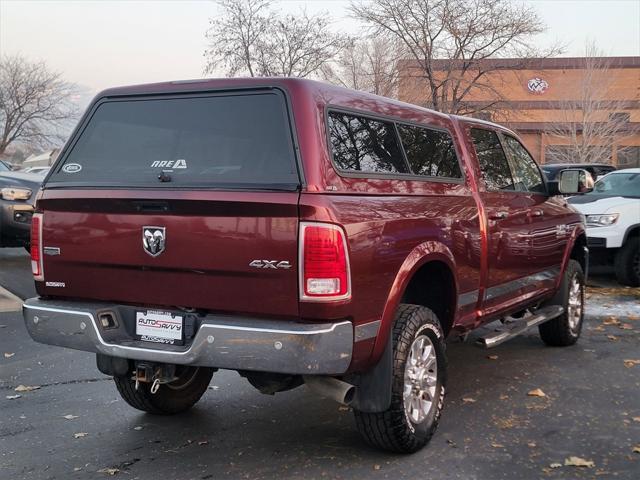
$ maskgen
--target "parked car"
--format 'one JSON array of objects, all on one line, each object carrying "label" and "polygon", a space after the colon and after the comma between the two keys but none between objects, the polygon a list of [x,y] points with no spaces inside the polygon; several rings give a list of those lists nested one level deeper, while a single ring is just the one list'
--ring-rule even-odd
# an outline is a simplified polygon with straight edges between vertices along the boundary
[{"label": "parked car", "polygon": [[39,175],[13,171],[4,162],[0,161],[0,247],[29,247],[30,235],[30,227],[36,193],[40,187],[43,177]]},{"label": "parked car", "polygon": [[[546,345],[574,345],[581,333],[588,252],[582,216],[548,189],[541,171],[514,132],[493,123],[439,113],[385,98],[302,79],[262,78],[177,82],[106,90],[93,102],[45,181],[33,222],[32,265],[38,296],[24,303],[26,329],[36,341],[96,353],[99,371],[112,376],[122,398],[133,407],[153,414],[174,414],[190,408],[202,397],[216,369],[235,369],[262,393],[272,394],[306,384],[322,395],[353,406],[358,431],[372,445],[396,452],[413,452],[425,445],[434,433],[443,408],[446,379],[445,338],[464,334],[491,321],[505,320],[505,326],[479,339],[482,346],[493,346],[537,325]],[[565,194],[578,191],[567,176]]]},{"label": "parked car", "polygon": [[624,285],[636,287],[640,286],[640,167],[615,171],[608,174],[596,182],[593,190],[587,194],[570,198],[569,203],[586,216],[588,246],[594,253],[592,258],[597,263],[613,264],[618,281]]},{"label": "parked car", "polygon": [[606,164],[572,163],[574,164],[543,164],[541,167],[548,181],[557,181],[560,172],[566,169],[583,169],[589,172],[595,181],[596,180],[611,172],[616,170],[616,167],[612,165]]}]

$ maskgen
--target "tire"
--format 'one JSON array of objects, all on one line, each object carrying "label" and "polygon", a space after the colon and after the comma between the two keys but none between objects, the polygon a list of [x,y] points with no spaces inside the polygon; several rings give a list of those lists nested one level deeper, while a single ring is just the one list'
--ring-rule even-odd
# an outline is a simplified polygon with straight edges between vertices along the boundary
[{"label": "tire", "polygon": [[[393,361],[392,398],[390,407],[385,412],[369,413],[354,410],[357,429],[368,444],[380,449],[400,453],[413,453],[425,446],[436,431],[443,407],[446,381],[446,360],[444,336],[439,320],[431,310],[419,305],[401,304],[396,313],[393,335]],[[427,401],[425,395],[432,400],[426,413],[413,409],[410,403],[405,410],[405,374],[408,375],[406,382],[411,382],[411,376],[420,378],[425,382],[419,395],[408,393],[416,401],[420,398]],[[419,346],[432,347],[425,366],[405,371],[405,367],[413,365],[412,352],[427,352]]]},{"label": "tire", "polygon": [[199,367],[182,367],[182,372],[177,371],[179,379],[169,384],[161,384],[157,392],[153,395],[150,390],[152,384],[146,383],[140,383],[136,391],[135,386],[135,381],[129,377],[115,376],[114,381],[121,396],[129,405],[139,410],[158,415],[170,415],[179,413],[187,410],[197,403],[207,389],[215,370],[211,368]]},{"label": "tire", "polygon": [[627,241],[616,254],[614,263],[616,276],[619,283],[627,286],[636,287],[640,287],[640,238],[636,236],[627,239]]},{"label": "tire", "polygon": [[569,346],[575,344],[580,336],[583,324],[584,310],[584,286],[585,282],[583,270],[578,261],[570,259],[568,264],[559,289],[554,297],[544,305],[562,305],[565,310],[563,314],[556,318],[539,325],[539,333],[544,343],[551,346]]}]

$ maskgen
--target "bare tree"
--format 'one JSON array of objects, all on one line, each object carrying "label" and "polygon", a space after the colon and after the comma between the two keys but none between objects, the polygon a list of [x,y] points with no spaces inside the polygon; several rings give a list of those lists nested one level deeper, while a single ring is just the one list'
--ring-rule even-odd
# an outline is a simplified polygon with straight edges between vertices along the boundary
[{"label": "bare tree", "polygon": [[43,62],[30,62],[21,55],[5,56],[0,59],[0,154],[4,153],[8,146],[15,142],[38,147],[43,147],[62,141],[70,122],[77,117],[78,112],[77,105],[72,101],[77,91],[74,85],[63,81],[60,74],[49,70]]},{"label": "bare tree", "polygon": [[561,115],[560,120],[550,124],[544,133],[557,144],[551,147],[548,160],[559,163],[610,163],[613,150],[620,142],[639,132],[630,126],[628,108],[625,101],[612,99],[615,78],[612,74],[613,60],[604,56],[593,43],[588,43],[586,47],[581,81],[574,90],[576,98],[562,101],[558,111]]},{"label": "bare tree", "polygon": [[210,27],[206,34],[210,47],[204,52],[207,59],[205,73],[212,73],[221,69],[229,76],[240,74],[252,76],[286,76],[305,77],[315,74],[347,44],[347,38],[331,30],[331,21],[328,15],[309,15],[304,9],[297,15],[282,15],[271,8],[271,2],[267,0],[217,0],[221,12],[218,17],[210,21]]},{"label": "bare tree", "polygon": [[[531,46],[533,37],[544,31],[544,26],[533,9],[504,0],[373,0],[365,2],[360,0],[351,4],[351,12],[377,34],[391,34],[402,44],[407,54],[407,62],[402,65],[405,75],[414,76],[426,85],[426,106],[444,112],[468,114],[487,109],[494,109],[503,100],[491,82],[486,81],[487,74],[498,71],[496,64],[485,60],[500,57],[530,58],[534,56],[547,56],[557,53],[559,49],[554,47],[544,52],[538,52]],[[465,102],[471,93],[477,94],[480,90],[496,100],[480,104],[472,104]]]},{"label": "bare tree", "polygon": [[367,37],[354,41],[344,48],[334,61],[325,65],[322,69],[322,75],[325,80],[345,87],[368,92],[387,97],[397,97],[397,92],[399,76],[399,70],[398,65],[403,55],[401,46],[396,39],[388,35]]}]

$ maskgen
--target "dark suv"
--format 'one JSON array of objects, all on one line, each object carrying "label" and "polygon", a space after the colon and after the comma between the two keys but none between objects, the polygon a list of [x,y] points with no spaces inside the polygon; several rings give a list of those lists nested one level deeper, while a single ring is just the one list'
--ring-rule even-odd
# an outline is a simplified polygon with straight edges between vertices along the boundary
[{"label": "dark suv", "polygon": [[388,99],[307,80],[259,78],[175,82],[105,90],[94,100],[45,181],[32,226],[32,263],[38,297],[26,301],[24,315],[29,334],[40,342],[97,353],[97,368],[113,377],[120,395],[135,408],[157,415],[186,411],[202,397],[216,369],[235,369],[262,393],[272,394],[306,384],[323,395],[353,406],[357,428],[369,443],[391,451],[410,452],[423,447],[435,431],[443,406],[446,378],[445,339],[507,317],[512,320],[479,341],[488,348],[537,325],[545,344],[573,345],[581,333],[587,256],[585,227],[579,214],[549,190],[540,169],[514,133],[496,124],[439,113]]},{"label": "dark suv", "polygon": [[0,247],[29,247],[30,229],[31,218],[33,213],[33,204],[38,190],[43,179],[40,175],[12,171],[4,162],[0,161]]}]

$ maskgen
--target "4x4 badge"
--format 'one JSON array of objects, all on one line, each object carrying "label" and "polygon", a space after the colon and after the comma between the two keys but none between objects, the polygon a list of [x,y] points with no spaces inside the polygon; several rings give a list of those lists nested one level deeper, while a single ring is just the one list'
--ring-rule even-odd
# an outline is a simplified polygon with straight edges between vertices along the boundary
[{"label": "4x4 badge", "polygon": [[155,257],[162,253],[165,249],[166,241],[165,227],[149,226],[144,226],[142,229],[142,239],[143,247],[146,253],[153,257]]}]

